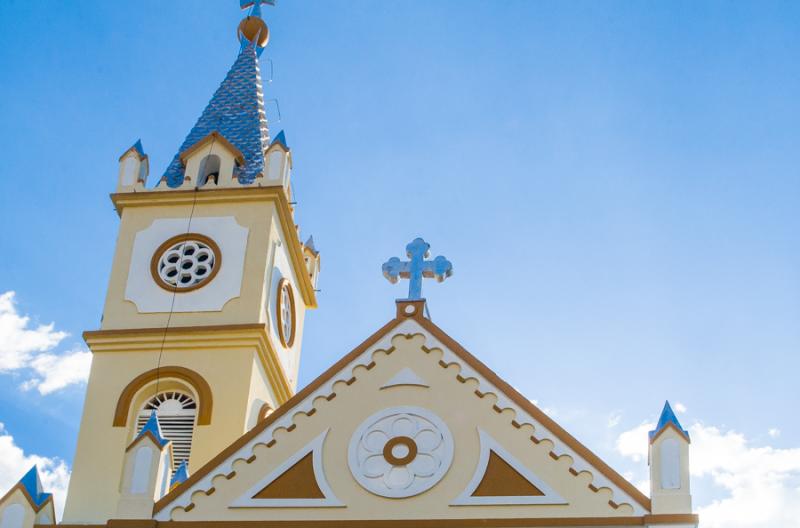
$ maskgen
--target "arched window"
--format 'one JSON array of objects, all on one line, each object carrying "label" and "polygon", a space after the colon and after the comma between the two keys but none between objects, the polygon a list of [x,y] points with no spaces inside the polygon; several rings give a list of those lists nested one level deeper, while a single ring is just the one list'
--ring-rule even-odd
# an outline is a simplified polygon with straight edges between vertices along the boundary
[{"label": "arched window", "polygon": [[138,414],[136,432],[140,432],[146,423],[152,411],[156,411],[163,436],[172,442],[174,469],[177,470],[181,463],[189,460],[193,433],[197,414],[197,405],[193,398],[185,393],[174,391],[166,391],[155,396],[146,402]]},{"label": "arched window", "polygon": [[204,186],[209,180],[215,182],[213,183],[218,184],[219,175],[221,162],[219,156],[211,154],[207,156],[201,161],[199,170],[197,186]]}]

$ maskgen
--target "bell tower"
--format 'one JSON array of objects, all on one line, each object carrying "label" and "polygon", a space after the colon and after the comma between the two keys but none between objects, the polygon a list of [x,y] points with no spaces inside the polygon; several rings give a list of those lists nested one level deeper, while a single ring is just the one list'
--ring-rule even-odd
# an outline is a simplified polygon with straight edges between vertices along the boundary
[{"label": "bell tower", "polygon": [[269,40],[269,31],[261,16],[261,5],[269,0],[241,1],[250,11],[238,27],[240,47],[237,58],[155,187],[147,184],[150,163],[140,140],[123,153],[112,201],[121,220],[100,329],[83,333],[93,359],[63,522],[102,524],[116,515],[121,500],[133,500],[124,482],[130,458],[126,453],[154,416],[171,451],[165,471],[191,474],[295,393],[305,311],[316,306],[315,289],[320,257],[312,242],[302,244],[293,216],[291,177],[292,154],[282,130],[271,140],[264,109],[259,57]]}]

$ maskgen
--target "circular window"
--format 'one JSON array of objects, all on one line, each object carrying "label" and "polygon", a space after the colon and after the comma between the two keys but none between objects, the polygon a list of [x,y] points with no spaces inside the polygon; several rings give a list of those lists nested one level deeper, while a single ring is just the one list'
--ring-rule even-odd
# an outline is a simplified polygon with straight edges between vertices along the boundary
[{"label": "circular window", "polygon": [[280,280],[278,287],[276,306],[279,334],[280,339],[284,347],[288,348],[293,345],[295,334],[295,305],[293,293],[291,285],[286,278]]},{"label": "circular window", "polygon": [[363,422],[351,438],[348,454],[348,461],[351,472],[360,485],[374,494],[391,498],[411,497],[429,489],[439,482],[451,465],[453,454],[453,441],[450,431],[440,418],[428,410],[414,407],[398,407],[387,409],[372,416]]},{"label": "circular window", "polygon": [[156,250],[151,262],[151,273],[156,283],[163,288],[173,292],[184,292],[193,290],[206,284],[216,275],[221,265],[221,254],[219,248],[215,242],[204,235],[189,233],[174,237],[166,241]]}]

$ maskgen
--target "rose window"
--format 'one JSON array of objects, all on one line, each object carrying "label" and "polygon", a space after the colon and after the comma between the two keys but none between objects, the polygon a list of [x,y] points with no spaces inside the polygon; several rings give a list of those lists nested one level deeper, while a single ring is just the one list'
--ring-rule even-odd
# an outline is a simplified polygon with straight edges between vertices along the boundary
[{"label": "rose window", "polygon": [[427,410],[414,407],[399,407],[386,410],[372,416],[362,424],[351,439],[349,450],[349,464],[351,472],[360,485],[371,492],[384,497],[399,498],[414,496],[431,488],[444,476],[451,464],[453,455],[453,441],[449,430],[439,417]]},{"label": "rose window", "polygon": [[212,278],[218,270],[220,262],[219,249],[213,241],[201,235],[185,235],[171,239],[164,243],[156,252],[153,259],[152,268],[153,275],[159,285],[171,291],[188,291],[199,287]]},{"label": "rose window", "polygon": [[287,348],[293,345],[295,334],[295,308],[293,292],[290,283],[285,279],[281,279],[278,286],[277,301],[277,307],[276,305],[279,335],[282,345]]}]

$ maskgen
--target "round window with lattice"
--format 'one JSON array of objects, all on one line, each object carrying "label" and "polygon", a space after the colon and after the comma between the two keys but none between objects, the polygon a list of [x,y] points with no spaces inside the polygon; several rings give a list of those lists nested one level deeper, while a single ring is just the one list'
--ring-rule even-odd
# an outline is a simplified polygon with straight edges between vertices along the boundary
[{"label": "round window with lattice", "polygon": [[206,236],[194,233],[188,233],[171,238],[163,243],[154,253],[151,263],[151,271],[153,278],[158,285],[166,290],[179,293],[194,290],[207,284],[217,273],[221,265],[221,254],[219,248],[215,242]]},{"label": "round window with lattice", "polygon": [[286,278],[279,280],[276,305],[276,310],[278,323],[279,337],[284,347],[288,348],[292,346],[295,338],[295,304],[293,292],[290,283]]}]

